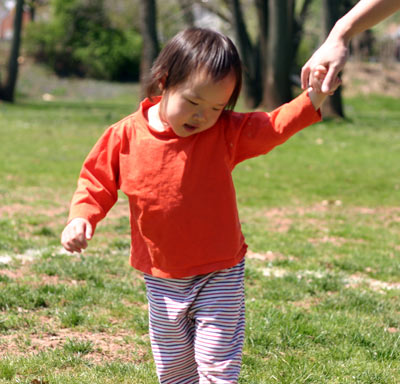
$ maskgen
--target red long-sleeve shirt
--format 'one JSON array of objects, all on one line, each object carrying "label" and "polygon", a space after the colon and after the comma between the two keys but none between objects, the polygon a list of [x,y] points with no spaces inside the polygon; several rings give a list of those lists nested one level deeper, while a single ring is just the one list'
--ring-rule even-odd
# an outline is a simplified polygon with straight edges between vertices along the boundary
[{"label": "red long-sleeve shirt", "polygon": [[247,247],[242,233],[238,215],[235,192],[231,173],[236,164],[246,159],[266,153],[303,128],[320,120],[320,112],[315,110],[306,91],[300,96],[270,113],[261,112],[243,113],[224,111],[215,125],[206,131],[184,138],[176,136],[171,128],[164,132],[157,132],[150,127],[146,118],[148,109],[153,105],[148,99],[142,102],[139,110],[110,127],[98,141],[84,162],[76,191],[72,199],[69,220],[79,217],[88,219],[93,227],[102,219],[117,200],[119,188],[127,195],[129,200],[132,244],[131,249],[131,264],[134,268],[157,277],[178,278],[206,273],[233,266],[243,258]]}]

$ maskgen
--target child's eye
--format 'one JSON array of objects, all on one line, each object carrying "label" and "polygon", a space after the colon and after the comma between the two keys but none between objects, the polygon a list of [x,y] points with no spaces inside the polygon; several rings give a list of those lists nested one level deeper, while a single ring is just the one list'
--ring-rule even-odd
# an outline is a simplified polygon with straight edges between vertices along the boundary
[{"label": "child's eye", "polygon": [[186,99],[190,104],[198,106],[197,105],[199,104],[189,99]]}]

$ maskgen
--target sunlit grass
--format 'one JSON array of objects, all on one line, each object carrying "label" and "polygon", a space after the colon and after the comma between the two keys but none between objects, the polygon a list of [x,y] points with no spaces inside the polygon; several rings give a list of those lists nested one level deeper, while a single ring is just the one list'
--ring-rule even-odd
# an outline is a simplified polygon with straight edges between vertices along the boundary
[{"label": "sunlit grass", "polygon": [[[400,305],[398,300],[400,275],[400,209],[400,146],[398,100],[375,96],[346,100],[347,120],[324,122],[304,130],[284,145],[265,156],[240,164],[234,172],[243,230],[250,248],[246,266],[247,325],[241,384],[278,383],[368,383],[397,384],[400,380]],[[0,350],[0,383],[58,383],[126,383],[153,384],[157,382],[147,330],[147,304],[142,276],[129,266],[129,226],[127,202],[123,195],[107,219],[99,225],[88,250],[83,255],[67,255],[60,249],[59,236],[66,219],[69,203],[82,162],[95,141],[108,126],[137,108],[137,97],[116,96],[108,100],[71,99],[70,90],[62,91],[60,84],[54,84],[55,101],[47,102],[21,95],[17,105],[0,104]]]}]

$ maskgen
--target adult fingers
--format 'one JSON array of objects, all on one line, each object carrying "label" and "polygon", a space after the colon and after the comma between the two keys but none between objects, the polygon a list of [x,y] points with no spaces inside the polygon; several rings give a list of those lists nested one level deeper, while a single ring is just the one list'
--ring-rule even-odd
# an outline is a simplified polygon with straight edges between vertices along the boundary
[{"label": "adult fingers", "polygon": [[301,76],[301,85],[304,90],[308,88],[310,82],[309,81],[309,77],[311,69],[310,66],[309,61],[302,67]]},{"label": "adult fingers", "polygon": [[321,89],[323,93],[329,93],[335,90],[335,85],[337,84],[337,80],[339,71],[338,67],[330,66],[328,70],[328,72],[322,84],[322,85]]}]

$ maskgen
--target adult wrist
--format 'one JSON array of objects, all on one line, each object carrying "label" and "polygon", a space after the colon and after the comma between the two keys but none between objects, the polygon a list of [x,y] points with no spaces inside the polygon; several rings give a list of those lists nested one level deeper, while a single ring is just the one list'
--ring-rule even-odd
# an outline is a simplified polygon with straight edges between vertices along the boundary
[{"label": "adult wrist", "polygon": [[327,39],[327,40],[334,41],[343,45],[347,47],[352,37],[351,30],[351,26],[349,26],[349,24],[345,22],[344,23],[342,19],[339,19],[334,26],[331,31]]}]

